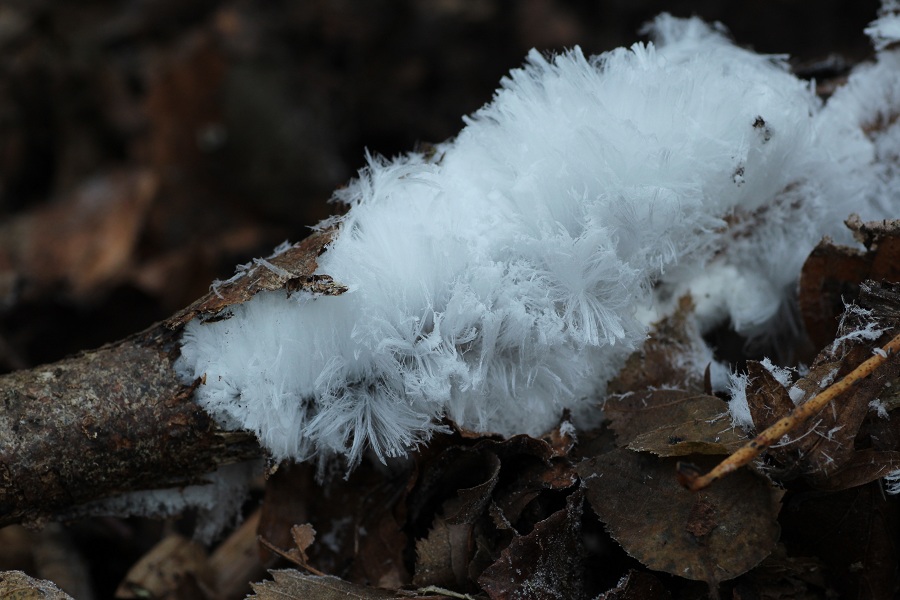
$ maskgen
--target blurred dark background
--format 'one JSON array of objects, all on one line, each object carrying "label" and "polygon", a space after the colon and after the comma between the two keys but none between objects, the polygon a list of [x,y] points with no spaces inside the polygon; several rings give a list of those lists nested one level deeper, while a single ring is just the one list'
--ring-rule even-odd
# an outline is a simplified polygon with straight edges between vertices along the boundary
[{"label": "blurred dark background", "polygon": [[461,117],[488,102],[502,75],[520,64],[528,49],[559,50],[578,44],[590,54],[639,41],[638,28],[661,10],[723,22],[739,43],[766,53],[789,53],[804,74],[833,55],[855,63],[871,54],[862,28],[876,16],[878,2],[845,0],[627,1],[564,2],[557,0],[333,0],[286,1],[134,0],[121,2],[45,0],[0,0],[0,371],[48,361],[140,330],[204,293],[213,279],[229,277],[235,264],[268,252],[283,239],[297,240],[330,211],[328,196],[363,166],[365,149],[390,156],[451,137],[461,128]]}]

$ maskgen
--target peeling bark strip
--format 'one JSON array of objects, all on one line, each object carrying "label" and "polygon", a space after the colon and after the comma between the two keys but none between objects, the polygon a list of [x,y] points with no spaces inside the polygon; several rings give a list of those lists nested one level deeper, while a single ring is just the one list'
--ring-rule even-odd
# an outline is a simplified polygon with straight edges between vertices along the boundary
[{"label": "peeling bark strip", "polygon": [[302,291],[319,295],[339,295],[346,291],[345,287],[335,282],[327,275],[314,274],[318,267],[316,259],[321,255],[332,240],[333,228],[314,233],[300,242],[264,260],[258,259],[240,267],[237,274],[229,280],[214,283],[209,293],[165,321],[166,326],[174,330],[179,329],[195,317],[214,317],[230,306],[247,301],[259,292],[283,289],[290,293]]},{"label": "peeling bark strip", "polygon": [[135,490],[178,486],[193,483],[222,464],[260,454],[252,436],[221,431],[204,412],[191,401],[192,387],[181,384],[172,368],[178,335],[158,327],[117,343],[49,365],[0,376],[0,525],[22,522],[38,522],[77,504]]}]

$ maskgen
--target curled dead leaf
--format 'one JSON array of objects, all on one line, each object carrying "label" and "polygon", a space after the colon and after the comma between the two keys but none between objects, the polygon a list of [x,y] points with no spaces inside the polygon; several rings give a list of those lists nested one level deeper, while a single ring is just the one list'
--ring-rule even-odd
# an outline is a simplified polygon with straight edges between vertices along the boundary
[{"label": "curled dead leaf", "polygon": [[582,592],[582,575],[581,522],[584,494],[579,490],[568,497],[565,508],[558,511],[536,525],[529,535],[515,537],[496,562],[487,568],[477,580],[491,600],[566,600],[580,597]]},{"label": "curled dead leaf", "polygon": [[478,485],[458,491],[455,497],[450,498],[443,503],[441,515],[435,517],[434,523],[427,537],[416,542],[416,567],[413,583],[418,586],[434,585],[466,590],[469,586],[470,566],[476,550],[474,537],[476,521],[484,516],[493,491],[496,486],[501,466],[500,460],[495,454],[487,453],[484,458],[489,467],[486,479]]},{"label": "curled dead leaf", "polygon": [[867,279],[895,281],[900,280],[900,220],[864,222],[854,214],[846,222],[856,239],[865,246],[866,251],[836,244],[828,238],[824,239],[813,251],[804,264],[801,274],[799,290],[799,306],[807,331],[816,347],[823,347],[834,339],[837,328],[837,317],[844,311],[844,303],[856,297],[860,283]]}]

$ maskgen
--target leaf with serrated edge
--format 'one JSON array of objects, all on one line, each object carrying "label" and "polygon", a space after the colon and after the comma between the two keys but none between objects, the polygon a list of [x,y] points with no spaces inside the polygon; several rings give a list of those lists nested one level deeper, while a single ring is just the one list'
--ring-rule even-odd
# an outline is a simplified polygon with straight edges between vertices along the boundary
[{"label": "leaf with serrated edge", "polygon": [[[691,492],[680,486],[675,477],[675,459],[618,449],[578,464],[577,470],[584,484],[588,501],[613,538],[619,542],[627,553],[652,569],[663,571],[689,579],[705,581],[713,586],[746,572],[761,562],[774,548],[779,536],[778,514],[781,492],[774,489],[761,478],[746,470],[737,472],[708,489],[700,492]],[[716,460],[694,455],[691,460],[707,470]]]}]

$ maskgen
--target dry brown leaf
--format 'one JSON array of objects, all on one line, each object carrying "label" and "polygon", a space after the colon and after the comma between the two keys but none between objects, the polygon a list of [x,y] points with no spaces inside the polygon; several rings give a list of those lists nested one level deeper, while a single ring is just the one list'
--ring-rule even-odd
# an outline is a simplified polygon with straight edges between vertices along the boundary
[{"label": "dry brown leaf", "polygon": [[[479,485],[490,477],[495,477],[493,456],[498,457],[502,469],[497,487],[492,492],[493,500],[511,522],[518,520],[524,508],[544,491],[565,489],[577,483],[577,477],[566,458],[555,458],[556,450],[545,441],[519,434],[506,440],[483,439],[470,448],[451,446],[442,450],[420,465],[420,476],[410,500],[411,521],[420,528],[430,526],[432,513],[443,504],[445,498],[459,490]],[[540,515],[539,521],[548,515]]]},{"label": "dry brown leaf", "polygon": [[[869,403],[878,399],[885,385],[900,378],[900,365],[892,359],[877,367],[871,375],[857,383],[814,417],[804,426],[792,434],[792,440],[784,445],[780,452],[788,451],[799,457],[792,469],[809,477],[819,485],[827,485],[827,478],[851,460],[856,450],[856,439],[865,420],[873,414]],[[894,334],[884,334],[881,339],[873,342],[864,340],[846,342],[836,348],[830,346],[820,352],[806,376],[795,382],[794,386],[804,392],[803,402],[819,393],[833,381],[837,381],[872,356],[872,347],[879,347]],[[837,334],[845,335],[862,328],[867,324],[858,316],[848,311]],[[880,318],[877,313],[871,318]]]},{"label": "dry brown leaf", "polygon": [[417,561],[413,583],[418,586],[432,585],[464,589],[470,588],[469,579],[470,565],[476,551],[474,535],[476,522],[485,515],[493,491],[497,484],[501,465],[500,459],[494,453],[485,453],[483,457],[486,464],[486,479],[478,485],[457,491],[456,496],[443,502],[442,516],[437,516],[427,537],[416,542]]},{"label": "dry brown leaf", "polygon": [[795,406],[788,392],[762,364],[756,361],[747,361],[747,374],[749,378],[749,384],[746,390],[747,401],[755,429],[761,432],[792,411]]},{"label": "dry brown leaf", "polygon": [[261,600],[345,600],[349,599],[364,600],[414,600],[427,598],[431,600],[449,600],[449,597],[440,594],[423,596],[413,592],[393,591],[354,584],[332,576],[321,576],[309,575],[293,570],[271,570],[274,581],[265,581],[252,584],[255,594],[249,597]]},{"label": "dry brown leaf", "polygon": [[[609,532],[629,554],[650,568],[690,579],[705,581],[714,587],[720,582],[743,574],[761,562],[773,549],[778,539],[779,529],[777,518],[782,492],[775,490],[761,478],[747,471],[742,471],[701,492],[691,492],[681,487],[674,477],[676,459],[666,459],[622,449],[581,462],[577,468],[585,487],[588,501]],[[697,456],[690,459],[703,464],[714,464],[706,457]]]},{"label": "dry brown leaf", "polygon": [[816,247],[804,264],[800,280],[799,305],[806,329],[816,347],[823,347],[834,339],[839,317],[844,309],[844,302],[855,298],[859,291],[859,284],[867,279],[894,281],[900,281],[900,220],[863,223],[856,215],[846,221],[854,236],[867,248],[865,252],[845,246],[838,245],[827,238]]},{"label": "dry brown leaf", "polygon": [[475,551],[472,536],[472,526],[468,524],[448,524],[443,517],[436,517],[433,527],[426,538],[416,541],[416,565],[413,584],[420,587],[430,585],[460,589],[469,588],[468,577],[470,560]]},{"label": "dry brown leaf", "polygon": [[259,557],[257,531],[260,519],[261,509],[257,509],[234,531],[221,543],[217,546],[211,555],[208,563],[215,583],[214,588],[222,599],[244,598],[250,590],[250,582],[258,580],[265,576],[266,570]]},{"label": "dry brown leaf", "polygon": [[524,461],[520,459],[515,466],[516,476],[503,484],[494,495],[495,506],[502,516],[501,522],[517,525],[531,503],[538,499],[543,492],[550,490],[561,490],[569,488],[576,484],[578,480],[573,468],[569,461],[561,462],[555,461],[549,464],[533,461]]},{"label": "dry brown leaf", "polygon": [[309,559],[306,550],[312,545],[315,540],[316,532],[312,525],[308,524],[296,525],[291,528],[291,534],[299,557],[304,563],[308,563]]},{"label": "dry brown leaf", "polygon": [[748,598],[757,598],[769,600],[820,600],[821,598],[836,597],[836,592],[832,589],[826,589],[825,573],[826,569],[822,562],[814,558],[788,556],[784,544],[778,544],[775,551],[757,567],[736,582],[733,597],[737,600]]},{"label": "dry brown leaf", "polygon": [[[801,457],[799,467],[802,471],[820,479],[837,470],[851,457],[854,451],[854,441],[863,422],[870,410],[869,403],[877,397],[885,382],[883,376],[876,374],[860,382],[810,420],[807,425],[792,435],[793,441],[785,445]],[[841,377],[872,353],[867,346],[859,352],[851,352],[842,359],[818,362],[812,367],[808,375],[795,383],[796,387],[806,390],[810,396],[827,386],[822,382]],[[883,365],[891,370],[897,371],[897,366]],[[879,368],[882,374],[889,369]]]},{"label": "dry brown leaf", "polygon": [[405,495],[407,491],[407,476],[402,474],[395,478],[385,477],[384,471],[364,461],[348,478],[334,477],[323,483],[317,482],[315,468],[307,464],[281,466],[267,481],[259,532],[261,536],[279,548],[287,548],[295,542],[290,529],[299,521],[306,521],[316,530],[318,539],[330,543],[317,543],[307,548],[309,564],[326,573],[340,573],[353,582],[369,583],[385,587],[399,587],[411,581],[403,558],[409,541],[403,527],[405,520]]},{"label": "dry brown leaf", "polygon": [[[684,456],[690,454],[729,454],[745,443],[747,439],[740,431],[733,426],[725,404],[722,400],[713,396],[700,396],[694,395],[679,404],[678,419],[673,418],[673,423],[636,436],[628,446],[629,450],[648,451],[659,456]],[[640,422],[639,417],[635,417],[632,422]]]},{"label": "dry brown leaf", "polygon": [[[775,379],[771,372],[756,361],[747,361],[747,371],[749,382],[746,388],[746,396],[750,412],[756,431],[761,432],[792,412],[795,406],[784,386]],[[789,446],[776,445],[769,448],[766,453],[780,465],[789,465],[794,463],[796,459],[796,449]]]},{"label": "dry brown leaf", "polygon": [[582,571],[581,522],[584,494],[579,490],[569,496],[565,507],[537,524],[528,535],[515,537],[496,562],[485,570],[477,581],[492,600],[567,600],[581,597],[583,581]]},{"label": "dry brown leaf", "polygon": [[834,339],[838,323],[838,318],[844,309],[844,301],[855,297],[858,292],[858,284],[865,279],[870,267],[870,260],[864,253],[854,248],[838,245],[826,237],[812,252],[805,262],[801,272],[798,303],[807,334],[816,348],[823,347]]},{"label": "dry brown leaf", "polygon": [[83,300],[125,279],[147,211],[157,192],[158,184],[156,176],[146,169],[131,169],[108,172],[88,180],[68,196],[4,223],[0,230],[0,299],[9,300],[14,294],[14,288],[23,287],[26,295],[37,295],[50,290],[57,293],[60,286],[76,299]]},{"label": "dry brown leaf", "polygon": [[309,524],[292,526],[290,531],[295,545],[295,547],[286,551],[280,548],[262,536],[258,536],[258,540],[261,545],[272,552],[302,567],[307,571],[315,575],[325,575],[325,574],[309,564],[309,558],[306,551],[312,545],[315,540],[315,529]]},{"label": "dry brown leaf", "polygon": [[[752,462],[768,449],[775,448],[772,455],[788,465],[776,476],[785,482],[798,475],[804,475],[815,485],[827,487],[827,478],[852,458],[856,450],[856,442],[863,424],[868,420],[882,390],[900,377],[900,365],[895,356],[900,348],[900,335],[888,334],[890,324],[896,328],[900,314],[900,295],[893,284],[882,285],[869,281],[861,285],[868,292],[878,290],[879,301],[890,310],[887,314],[851,305],[844,311],[838,331],[839,337],[819,354],[808,374],[793,384],[789,396],[798,403],[796,407],[720,463],[711,471],[701,475],[696,469],[687,464],[680,465],[678,476],[683,485],[692,490],[703,489],[716,480]],[[776,390],[778,385],[770,379],[762,381],[763,386]],[[756,402],[766,404],[764,397]]]},{"label": "dry brown leaf", "polygon": [[817,480],[817,489],[837,491],[860,486],[881,479],[891,473],[900,470],[900,451],[880,451],[869,448],[855,451],[837,470],[829,472],[827,477]]},{"label": "dry brown leaf", "polygon": [[52,582],[32,578],[20,571],[0,572],[0,598],[11,600],[74,600]]},{"label": "dry brown leaf", "polygon": [[[682,390],[652,389],[620,396],[610,397],[604,407],[605,414],[610,422],[610,427],[615,433],[618,446],[626,447],[639,435],[677,424],[692,421],[697,411],[697,400],[706,396]],[[725,405],[720,399],[712,398],[718,404],[714,410],[719,414],[725,411]],[[704,403],[713,406],[711,400]]]},{"label": "dry brown leaf", "polygon": [[177,534],[173,534],[163,539],[133,566],[116,591],[116,597],[125,599],[181,597],[202,598],[212,589],[213,576],[207,562],[206,550],[201,545]]}]

